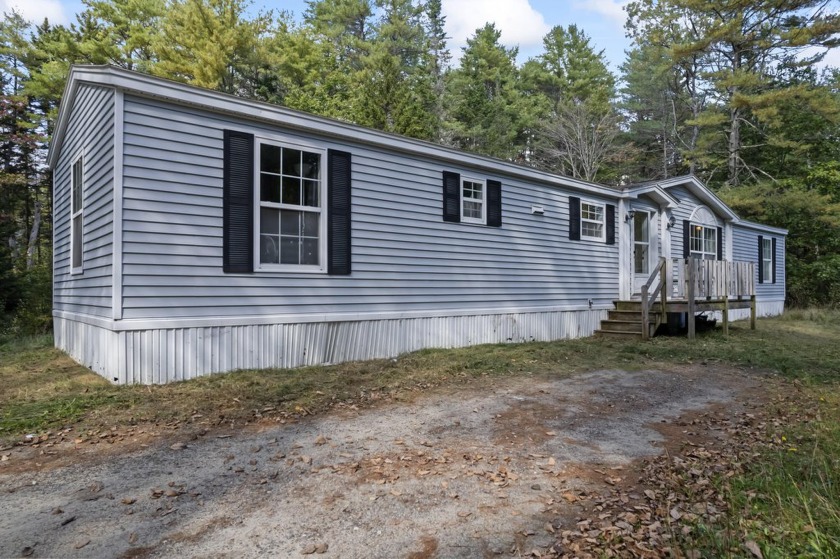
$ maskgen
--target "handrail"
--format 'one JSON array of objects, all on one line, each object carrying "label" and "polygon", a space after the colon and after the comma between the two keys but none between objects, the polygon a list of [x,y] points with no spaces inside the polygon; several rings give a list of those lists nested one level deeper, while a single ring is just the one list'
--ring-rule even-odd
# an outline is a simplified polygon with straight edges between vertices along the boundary
[{"label": "handrail", "polygon": [[[649,329],[649,314],[658,294],[661,294],[662,300],[662,313],[665,314],[665,299],[666,295],[665,282],[665,275],[662,270],[667,270],[666,259],[660,257],[660,262],[651,273],[647,281],[641,288],[642,333],[642,339],[648,339],[650,334]],[[653,295],[649,297],[649,290],[658,276],[660,282],[653,291]]]}]

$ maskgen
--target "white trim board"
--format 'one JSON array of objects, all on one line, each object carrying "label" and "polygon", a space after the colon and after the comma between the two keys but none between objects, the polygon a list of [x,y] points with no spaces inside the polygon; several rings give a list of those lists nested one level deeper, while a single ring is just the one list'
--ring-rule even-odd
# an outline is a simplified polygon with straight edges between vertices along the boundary
[{"label": "white trim board", "polygon": [[253,325],[351,322],[406,319],[456,317],[463,316],[527,314],[575,311],[595,311],[610,310],[614,308],[612,304],[605,304],[589,306],[587,301],[580,305],[516,308],[449,309],[434,311],[413,311],[391,312],[281,315],[184,318],[114,320],[85,314],[54,310],[52,316],[66,320],[72,320],[108,329],[112,331],[138,331],[155,329]]}]

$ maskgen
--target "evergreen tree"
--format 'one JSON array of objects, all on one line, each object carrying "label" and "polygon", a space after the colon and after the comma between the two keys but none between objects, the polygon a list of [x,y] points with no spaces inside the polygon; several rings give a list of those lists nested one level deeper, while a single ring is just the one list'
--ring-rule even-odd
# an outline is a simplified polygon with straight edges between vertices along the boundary
[{"label": "evergreen tree", "polygon": [[360,81],[358,122],[378,129],[430,140],[436,136],[439,125],[434,119],[432,75],[423,69],[422,63],[430,56],[426,48],[428,44],[422,22],[422,9],[414,6],[412,0],[378,0],[377,5],[382,15],[374,27],[373,36],[362,62],[362,68],[358,76]]},{"label": "evergreen tree", "polygon": [[543,39],[544,52],[535,59],[528,61],[522,71],[524,88],[529,92],[533,116],[540,124],[533,131],[530,140],[530,159],[540,167],[587,180],[594,180],[598,172],[613,154],[615,140],[618,134],[618,116],[612,108],[612,101],[615,95],[615,80],[607,67],[603,52],[596,52],[585,33],[572,24],[567,28],[555,26]]},{"label": "evergreen tree", "polygon": [[44,216],[49,214],[49,181],[41,167],[45,142],[42,123],[25,88],[30,73],[25,62],[31,55],[31,45],[26,36],[30,25],[17,13],[6,14],[0,26],[0,312],[11,312],[17,308],[25,291],[28,271],[42,263],[49,263],[47,246],[50,228],[44,226]]},{"label": "evergreen tree", "polygon": [[154,46],[166,7],[165,0],[84,0],[83,4],[87,7],[86,13],[95,24],[79,49],[91,59],[99,59],[106,63],[137,71],[148,72],[156,59],[156,55]]},{"label": "evergreen tree", "polygon": [[468,39],[458,68],[449,73],[446,94],[451,120],[448,124],[453,142],[459,148],[509,160],[524,161],[526,156],[526,132],[531,128],[525,103],[526,99],[519,87],[518,72],[515,62],[518,49],[505,47],[499,43],[501,33],[496,29],[494,24],[487,24]]},{"label": "evergreen tree", "polygon": [[262,14],[251,20],[245,18],[246,0],[171,0],[164,16],[160,33],[153,38],[152,46],[157,53],[158,62],[150,68],[154,74],[187,82],[198,86],[251,97],[255,96],[258,87],[262,46],[261,39],[269,29],[272,17],[268,14]]},{"label": "evergreen tree", "polygon": [[[741,134],[746,124],[762,141],[780,144],[798,141],[788,136],[778,116],[777,108],[789,103],[806,101],[802,88],[782,88],[773,83],[773,70],[783,59],[795,56],[804,64],[815,63],[821,55],[806,56],[808,47],[833,47],[839,44],[840,21],[835,2],[828,0],[763,0],[747,2],[743,0],[639,0],[627,6],[631,19],[628,29],[637,36],[648,36],[652,45],[664,40],[676,64],[692,59],[699,64],[701,78],[709,83],[710,104],[694,120],[699,126],[721,132],[726,141],[722,146],[698,144],[698,151],[712,151],[717,146],[718,159],[708,161],[710,178],[724,173],[727,184],[736,185],[746,178],[767,173],[749,161],[753,144],[746,144]],[[670,33],[675,28],[685,29],[684,35]]]}]

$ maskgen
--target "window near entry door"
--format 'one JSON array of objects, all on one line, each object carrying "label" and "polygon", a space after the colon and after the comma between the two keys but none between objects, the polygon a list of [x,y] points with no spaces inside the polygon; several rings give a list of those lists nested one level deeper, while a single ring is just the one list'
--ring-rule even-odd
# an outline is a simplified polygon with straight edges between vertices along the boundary
[{"label": "window near entry door", "polygon": [[265,141],[259,141],[257,153],[259,206],[257,216],[259,266],[264,269],[274,269],[311,271],[324,269],[325,236],[323,152],[315,149]]},{"label": "window near entry door", "polygon": [[693,223],[690,226],[690,256],[696,258],[713,260],[717,260],[717,251],[718,247],[717,236],[718,232],[716,227],[710,227]]},{"label": "window near entry door", "polygon": [[601,241],[605,240],[605,205],[582,201],[580,202],[581,239],[589,239]]}]

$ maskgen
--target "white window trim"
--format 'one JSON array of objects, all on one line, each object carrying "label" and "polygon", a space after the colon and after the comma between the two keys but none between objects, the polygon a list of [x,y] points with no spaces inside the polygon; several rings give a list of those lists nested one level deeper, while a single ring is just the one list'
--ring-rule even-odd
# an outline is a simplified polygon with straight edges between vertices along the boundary
[{"label": "white window trim", "polygon": [[[254,267],[256,272],[276,272],[293,273],[326,274],[328,269],[327,239],[328,225],[328,218],[327,149],[321,146],[281,136],[255,136],[254,143],[254,228],[253,243]],[[285,264],[266,264],[260,262],[260,209],[263,203],[260,199],[260,148],[262,144],[278,145],[285,148],[299,149],[320,154],[321,160],[319,178],[320,188],[319,197],[320,207],[319,240],[319,265]],[[300,211],[301,206],[278,203],[266,203],[267,207]]]},{"label": "white window trim", "polygon": [[[461,176],[460,181],[460,219],[462,223],[486,225],[487,221],[487,185],[485,179],[475,178],[465,176]],[[464,192],[465,182],[476,183],[482,185],[481,214],[481,218],[467,217],[464,214],[464,206],[465,200],[476,202],[476,199],[465,199]]]},{"label": "white window trim", "polygon": [[[580,236],[581,240],[589,240],[601,242],[606,242],[606,203],[590,201],[581,199],[580,204]],[[596,207],[600,207],[602,217],[601,221],[584,218],[584,205]],[[588,235],[584,233],[584,223],[601,224],[601,236],[596,236]]]},{"label": "white window trim", "polygon": [[[70,171],[69,225],[70,235],[70,271],[71,275],[78,275],[84,273],[84,209],[85,171],[86,173],[85,158],[85,154],[82,150],[71,160]],[[82,233],[78,249],[80,253],[79,258],[81,264],[78,268],[73,266],[76,241],[74,221],[80,217],[82,226]],[[78,162],[81,166],[81,178],[80,193],[81,197],[80,208],[77,212],[74,212],[75,192],[75,167]]]},{"label": "white window trim", "polygon": [[[689,257],[696,258],[705,259],[705,255],[709,254],[713,256],[712,260],[718,260],[718,249],[719,241],[718,236],[719,232],[716,226],[697,222],[689,222],[690,231],[689,232]],[[705,236],[704,231],[708,229],[714,232],[715,239],[714,244],[714,251],[710,253],[704,250],[702,251],[697,251],[691,250],[691,241],[697,227],[701,227],[701,238],[705,245]],[[699,254],[701,256],[695,256],[695,254]]]},{"label": "white window trim", "polygon": [[[773,283],[774,269],[773,241],[772,237],[762,237],[762,261],[760,264],[762,267],[762,284],[769,284]],[[769,262],[769,269],[770,273],[768,274],[764,267],[765,262]],[[767,245],[769,245],[769,250],[767,246]]]}]

